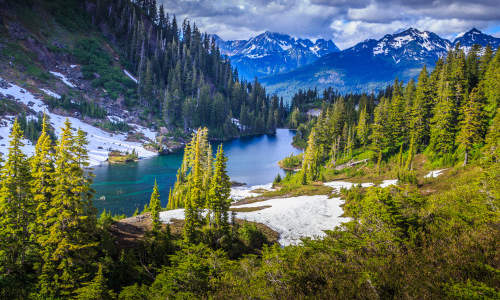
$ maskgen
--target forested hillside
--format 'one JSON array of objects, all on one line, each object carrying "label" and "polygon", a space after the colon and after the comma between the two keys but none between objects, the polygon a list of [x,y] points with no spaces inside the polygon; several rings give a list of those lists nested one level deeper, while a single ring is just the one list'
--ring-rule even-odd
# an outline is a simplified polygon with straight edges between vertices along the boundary
[{"label": "forested hillside", "polygon": [[[288,122],[298,129],[306,152],[283,160],[294,165],[284,178],[277,176],[272,188],[236,204],[229,201],[231,184],[227,169],[227,158],[221,145],[214,156],[209,141],[210,129],[214,137],[229,134],[237,116],[244,133],[270,130],[286,117],[286,110],[275,97],[270,99],[258,84],[241,82],[204,34],[197,43],[197,29],[187,22],[177,31],[175,18],[157,13],[154,1],[85,1],[29,1],[8,4],[11,10],[29,7],[54,17],[53,29],[78,33],[78,41],[63,40],[67,47],[33,47],[37,41],[51,43],[51,33],[44,27],[30,40],[29,34],[15,43],[11,33],[26,34],[19,26],[4,18],[9,27],[3,31],[2,56],[3,76],[21,81],[28,91],[15,87],[0,87],[26,96],[25,102],[2,97],[2,112],[11,115],[20,111],[30,116],[33,110],[47,107],[29,92],[41,83],[58,88],[72,98],[43,98],[62,114],[66,106],[97,119],[109,113],[97,108],[114,97],[107,92],[118,91],[116,100],[132,110],[145,111],[144,122],[150,117],[156,124],[193,131],[166,208],[161,207],[159,188],[155,179],[149,203],[142,213],[126,219],[103,212],[99,217],[94,206],[93,175],[88,166],[90,136],[68,120],[81,121],[69,116],[55,136],[49,122],[54,111],[40,113],[36,120],[20,114],[13,121],[6,154],[0,158],[0,299],[358,299],[500,299],[500,52],[472,47],[467,54],[457,46],[429,72],[424,66],[416,83],[396,81],[378,95],[342,95],[334,92],[300,91],[293,99],[293,109]],[[344,217],[340,226],[321,230],[322,236],[304,237],[298,245],[278,245],[272,229],[238,218],[240,212],[251,210],[263,214],[268,207],[243,205],[273,200],[287,206],[292,196],[301,200],[322,197],[322,202],[335,201]],[[84,78],[77,85],[85,88],[89,82],[100,88],[80,93],[82,102],[76,101],[77,89],[46,74],[57,60],[69,63],[78,59]],[[220,100],[225,116],[213,116],[219,110],[199,111],[206,99],[208,107]],[[26,134],[36,143],[32,156],[24,153]],[[179,93],[181,111],[172,110],[170,93]],[[178,207],[178,219],[162,220],[163,215]],[[312,207],[307,207],[306,222],[316,225]],[[239,116],[231,107],[233,99],[241,99]],[[30,52],[43,48],[44,61]],[[321,108],[319,115],[307,114],[310,108]],[[118,54],[105,61],[100,59],[114,51]],[[94,103],[88,97],[89,93],[100,96]],[[196,128],[203,120],[210,128]],[[305,216],[293,211],[291,219]],[[178,112],[180,120],[167,117]],[[242,93],[234,98],[235,87]],[[180,76],[192,75],[189,81]],[[123,73],[124,67],[134,74]]]},{"label": "forested hillside", "polygon": [[272,132],[286,119],[287,110],[277,97],[270,98],[258,82],[241,81],[228,60],[222,57],[213,39],[198,30],[195,24],[188,21],[177,20],[154,1],[5,1],[0,10],[2,17],[0,24],[1,45],[0,49],[1,77],[42,96],[51,110],[59,114],[76,116],[90,124],[110,131],[125,132],[132,130],[126,123],[139,123],[158,132],[163,136],[176,138],[189,136],[190,130],[202,125],[208,127],[211,138],[226,139],[243,135]]},{"label": "forested hillside", "polygon": [[[269,240],[253,223],[237,223],[234,214],[230,216],[229,189],[230,185],[224,152],[220,146],[214,160],[208,142],[206,129],[200,129],[193,136],[178,176],[178,183],[169,198],[169,208],[184,206],[184,222],[161,225],[158,187],[155,182],[149,205],[138,219],[146,219],[150,222],[144,235],[125,244],[117,229],[118,220],[105,212],[98,218],[92,204],[91,175],[83,169],[86,165],[86,135],[80,130],[74,133],[68,121],[55,144],[48,133],[45,117],[34,157],[28,158],[21,151],[23,133],[18,122],[13,126],[9,151],[0,171],[0,297],[7,299],[73,298],[82,299],[246,298],[269,299],[283,298],[368,299],[408,298],[471,299],[498,299],[500,292],[498,245],[499,229],[499,99],[500,54],[478,56],[473,52],[466,55],[457,48],[429,75],[424,67],[417,84],[397,82],[377,100],[363,96],[356,100],[360,109],[339,97],[334,100],[312,124],[300,171],[282,178],[277,177],[274,190],[252,201],[289,195],[341,194],[345,200],[344,213],[350,220],[326,233],[325,238],[314,240],[305,238],[300,245],[281,247],[277,245],[268,246]],[[382,187],[366,184],[336,191],[323,185],[327,180],[377,180],[398,176],[397,185]],[[362,165],[336,169],[343,161],[367,158]],[[446,167],[446,175],[435,178],[424,173],[436,167]]]},{"label": "forested hillside", "polygon": [[130,69],[138,78],[138,98],[130,105],[138,105],[147,109],[154,115],[173,127],[194,128],[207,125],[213,136],[221,137],[238,135],[237,124],[249,133],[272,132],[281,122],[284,109],[277,98],[269,99],[264,89],[256,82],[251,83],[239,81],[237,72],[231,68],[230,62],[222,57],[214,39],[207,34],[201,33],[194,23],[184,20],[180,25],[174,16],[170,17],[160,4],[159,9],[155,0],[131,1],[98,1],[95,8],[87,6],[93,22],[99,26],[109,26],[117,43],[120,47]]}]

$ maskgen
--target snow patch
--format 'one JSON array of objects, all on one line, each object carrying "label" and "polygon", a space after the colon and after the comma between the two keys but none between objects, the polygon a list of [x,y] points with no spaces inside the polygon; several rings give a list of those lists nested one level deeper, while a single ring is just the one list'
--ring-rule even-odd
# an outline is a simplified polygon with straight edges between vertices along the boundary
[{"label": "snow patch", "polygon": [[[0,135],[3,139],[0,140],[0,151],[3,155],[3,157],[5,160],[8,153],[8,149],[10,146],[10,135],[13,125],[14,121],[16,117],[14,116],[4,116],[0,121]],[[35,146],[31,144],[30,140],[23,139],[24,146],[22,148],[23,153],[29,156],[33,155],[35,151]]]},{"label": "snow patch", "polygon": [[260,195],[261,194],[254,191],[257,190],[263,190],[272,191],[276,190],[272,188],[272,183],[267,184],[263,185],[245,186],[235,187],[231,188],[230,198],[234,201],[238,201],[243,199],[252,197],[256,197]]},{"label": "snow patch", "polygon": [[437,177],[441,175],[443,171],[447,170],[445,169],[441,169],[439,170],[430,171],[426,176],[425,174],[424,178],[433,178]]},{"label": "snow patch", "polygon": [[42,91],[49,96],[53,97],[57,99],[60,99],[61,97],[62,96],[58,94],[49,90],[41,88],[40,90]]},{"label": "snow patch", "polygon": [[393,185],[397,185],[398,180],[396,179],[392,179],[394,180],[384,180],[379,186],[383,188]]},{"label": "snow patch", "polygon": [[138,80],[130,73],[126,70],[124,69],[123,71],[126,75],[127,76],[137,84],[138,84]]},{"label": "snow patch", "polygon": [[[65,120],[69,119],[74,129],[80,129],[87,133],[89,162],[91,166],[97,165],[107,160],[109,152],[113,150],[131,153],[134,149],[140,158],[154,157],[157,153],[146,150],[141,143],[126,141],[127,137],[127,133],[120,133],[116,134],[107,132],[101,129],[88,124],[76,118],[62,116],[49,112],[48,106],[44,104],[40,98],[36,97],[31,93],[14,84],[10,84],[9,88],[0,88],[0,93],[13,96],[17,101],[26,105],[37,113],[46,113],[50,120],[51,125],[55,128],[55,132],[58,137],[61,133],[61,129],[64,125]],[[154,140],[156,133],[150,129],[134,124],[129,124],[146,137]],[[10,133],[10,128],[3,127],[0,131],[0,136],[4,138],[0,142],[0,146],[3,141],[7,141]],[[0,151],[6,155],[6,146],[1,146]],[[26,153],[28,155],[32,154],[28,146]]]},{"label": "snow patch", "polygon": [[[341,206],[344,202],[339,198],[329,198],[325,195],[318,195],[314,196],[304,196],[272,199],[233,207],[236,208],[272,206],[264,209],[251,212],[236,212],[236,218],[264,224],[279,233],[279,243],[284,246],[300,243],[302,237],[318,238],[326,236],[324,230],[332,230],[339,225],[350,220],[349,218],[341,217],[343,213]],[[160,212],[160,220],[165,223],[169,223],[174,219],[184,219],[184,209],[178,209]]]},{"label": "snow patch", "polygon": [[76,88],[76,85],[75,85],[69,81],[69,79],[63,74],[58,72],[52,71],[50,71],[50,73],[57,77],[61,80],[68,86],[72,88]]},{"label": "snow patch", "polygon": [[[350,189],[354,186],[356,186],[359,184],[355,183],[340,181],[333,181],[331,182],[327,182],[323,184],[330,187],[332,187],[336,192],[340,192],[341,189]],[[361,183],[360,185],[363,187],[370,187],[375,185],[372,183]]]}]

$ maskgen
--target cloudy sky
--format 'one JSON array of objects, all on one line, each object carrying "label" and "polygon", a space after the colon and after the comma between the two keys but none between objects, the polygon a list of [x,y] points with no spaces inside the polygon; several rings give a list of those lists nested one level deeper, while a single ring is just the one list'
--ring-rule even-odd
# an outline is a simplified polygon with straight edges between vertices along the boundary
[{"label": "cloudy sky", "polygon": [[195,22],[204,32],[215,33],[225,39],[246,39],[268,30],[275,32],[286,33],[296,37],[315,39],[319,38],[332,39],[342,50],[368,38],[380,39],[385,33],[392,33],[410,27],[432,31],[446,38],[453,39],[457,34],[475,27],[487,33],[500,37],[500,0],[458,0],[454,1],[440,0],[158,0],[159,3],[163,3],[167,11],[176,14],[179,19],[188,18]]}]

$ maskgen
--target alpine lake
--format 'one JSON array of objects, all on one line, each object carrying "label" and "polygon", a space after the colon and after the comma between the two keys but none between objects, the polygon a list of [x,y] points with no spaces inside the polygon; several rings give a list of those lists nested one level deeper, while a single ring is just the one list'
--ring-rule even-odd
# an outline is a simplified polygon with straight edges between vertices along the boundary
[{"label": "alpine lake", "polygon": [[[174,154],[162,155],[125,164],[105,164],[94,167],[92,172],[96,175],[92,186],[95,191],[94,204],[101,213],[105,209],[113,214],[124,214],[130,217],[136,209],[142,210],[145,204],[149,203],[155,179],[157,180],[161,197],[162,206],[166,206],[170,189],[175,183],[177,171],[182,162],[183,151]],[[295,132],[287,129],[277,129],[276,134],[270,135],[261,135],[239,138],[224,142],[223,146],[225,154],[228,158],[228,173],[232,181],[245,184],[249,186],[271,183],[279,172],[284,177],[285,173],[278,165],[278,161],[291,154],[298,154],[302,151],[291,145]],[[214,152],[219,143],[212,143]]]}]

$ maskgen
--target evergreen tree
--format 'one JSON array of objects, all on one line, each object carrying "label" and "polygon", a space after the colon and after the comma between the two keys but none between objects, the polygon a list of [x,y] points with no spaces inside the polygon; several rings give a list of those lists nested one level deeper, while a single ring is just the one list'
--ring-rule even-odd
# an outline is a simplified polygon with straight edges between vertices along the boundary
[{"label": "evergreen tree", "polygon": [[425,65],[419,75],[415,96],[410,114],[410,135],[421,149],[428,144],[429,138],[429,122],[431,115],[432,99],[432,95],[428,81],[429,79],[426,67]]},{"label": "evergreen tree", "polygon": [[208,201],[208,209],[210,210],[209,225],[216,230],[224,234],[229,234],[228,212],[230,206],[230,202],[229,198],[231,185],[229,176],[227,175],[226,166],[227,159],[224,154],[222,145],[219,145],[216,156],[214,174],[212,178]]},{"label": "evergreen tree", "polygon": [[34,213],[34,205],[30,189],[30,170],[28,161],[26,155],[21,151],[24,145],[22,141],[23,135],[19,123],[16,118],[9,137],[10,139],[7,158],[1,170],[0,195],[0,275],[0,291],[0,296],[8,298],[13,297],[17,292],[14,290],[24,288],[21,286],[12,286],[12,283],[18,284],[22,281],[22,277],[28,272],[27,266],[30,244],[30,231],[31,225],[35,218]]},{"label": "evergreen tree", "polygon": [[90,274],[91,265],[89,261],[94,257],[97,244],[92,237],[95,227],[89,224],[88,205],[82,197],[87,197],[86,193],[91,191],[89,181],[81,178],[84,173],[80,161],[86,154],[79,148],[78,144],[83,142],[81,136],[76,138],[72,135],[71,123],[67,119],[61,133],[56,149],[54,180],[55,187],[53,196],[51,200],[50,207],[45,214],[43,225],[47,229],[48,235],[39,236],[37,240],[42,249],[43,268],[39,278],[39,292],[42,297],[69,297]]},{"label": "evergreen tree", "polygon": [[75,299],[80,300],[108,300],[115,299],[116,295],[112,291],[108,289],[106,281],[103,272],[102,264],[99,264],[98,271],[96,275],[93,280],[85,285],[84,287],[80,288],[75,291],[76,295]]},{"label": "evergreen tree", "polygon": [[460,131],[457,136],[457,143],[463,148],[464,152],[464,161],[463,165],[466,165],[468,163],[468,159],[469,153],[475,143],[482,141],[482,132],[484,115],[482,107],[482,99],[480,99],[480,92],[476,89],[474,89],[471,94],[469,98],[465,104],[463,110],[463,118],[460,123]]},{"label": "evergreen tree", "polygon": [[360,114],[356,132],[357,137],[360,143],[363,147],[367,145],[368,141],[369,131],[367,111],[366,105],[365,105],[362,110]]},{"label": "evergreen tree", "polygon": [[156,179],[155,180],[155,181],[152,194],[151,195],[149,207],[151,216],[152,224],[152,231],[156,233],[157,232],[159,231],[161,226],[159,218],[159,214],[161,209],[160,196]]}]

